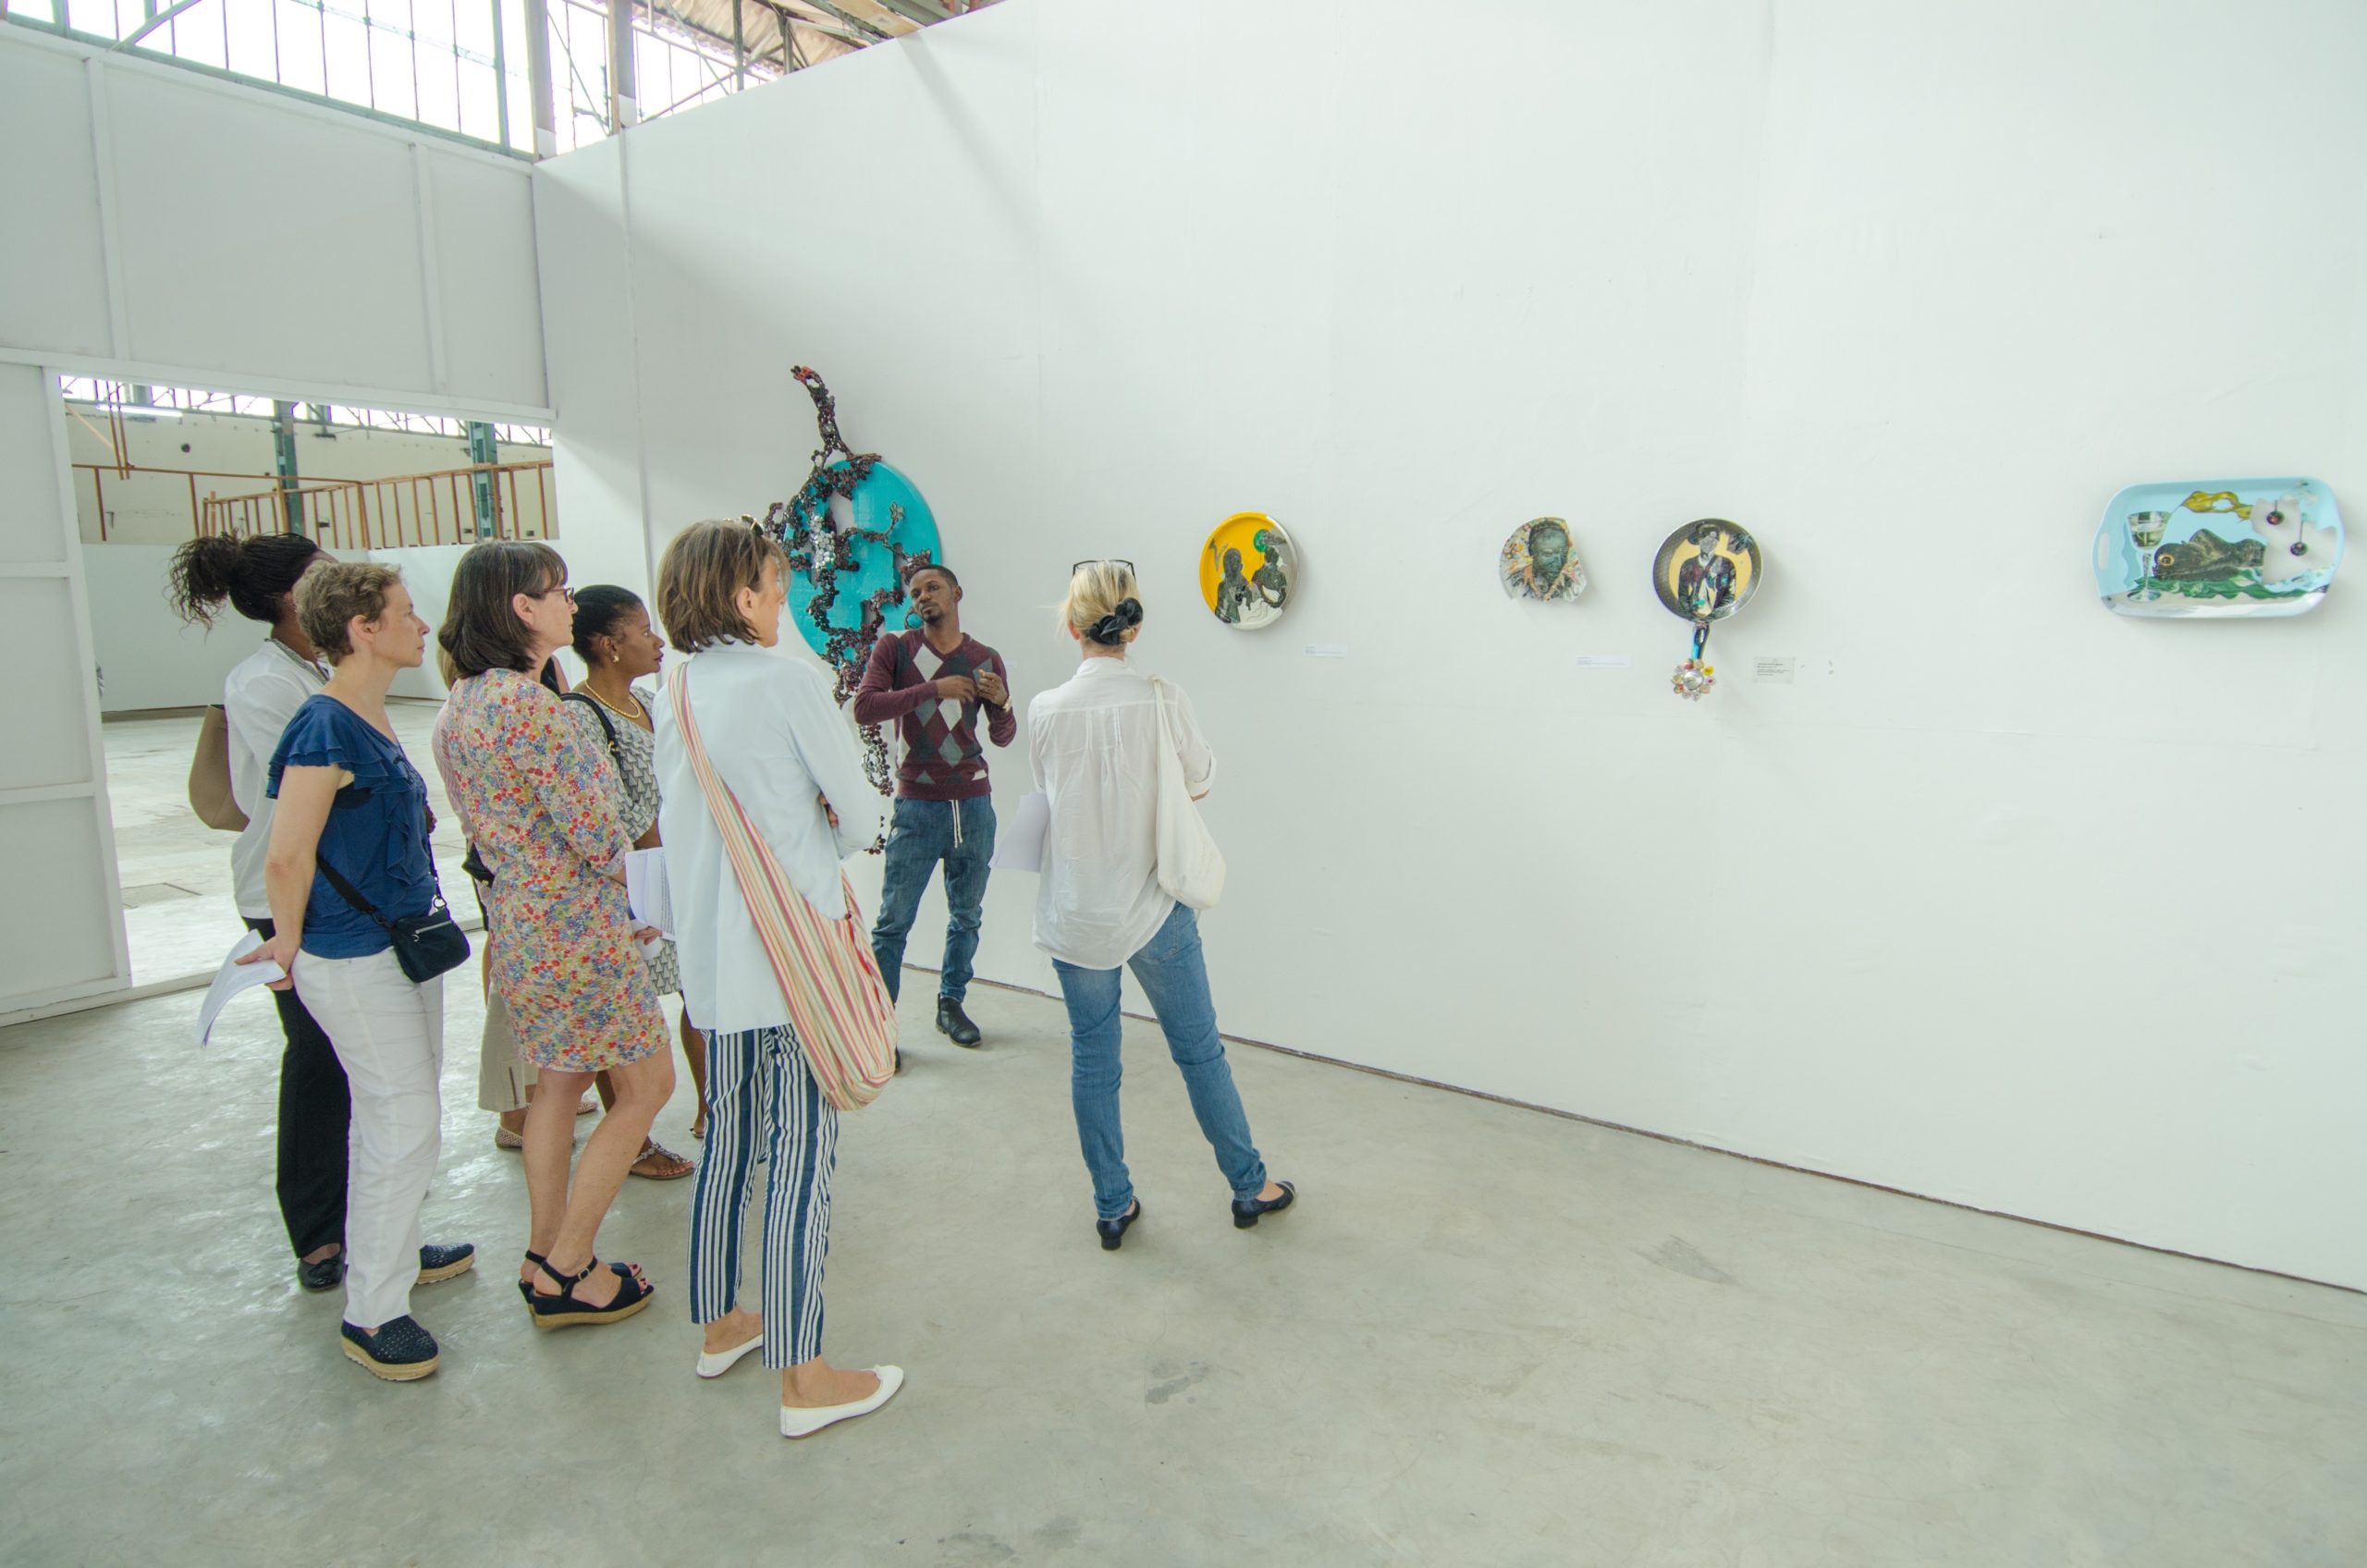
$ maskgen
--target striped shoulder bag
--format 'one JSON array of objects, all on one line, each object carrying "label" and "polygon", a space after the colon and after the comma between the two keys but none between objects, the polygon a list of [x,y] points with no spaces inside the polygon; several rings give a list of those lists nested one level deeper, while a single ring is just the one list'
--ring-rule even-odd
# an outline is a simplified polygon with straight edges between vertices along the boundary
[{"label": "striped shoulder bag", "polygon": [[836,1109],[852,1110],[873,1102],[894,1072],[897,1035],[895,1011],[863,929],[851,883],[841,875],[847,913],[835,921],[821,915],[791,880],[730,788],[718,777],[705,753],[690,702],[687,659],[668,672],[668,692],[683,743],[722,837],[730,864],[790,1013],[791,1024],[822,1095]]}]

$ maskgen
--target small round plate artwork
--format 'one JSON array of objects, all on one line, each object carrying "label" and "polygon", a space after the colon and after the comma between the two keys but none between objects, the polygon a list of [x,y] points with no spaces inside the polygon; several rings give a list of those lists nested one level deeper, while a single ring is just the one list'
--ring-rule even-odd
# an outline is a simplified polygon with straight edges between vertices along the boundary
[{"label": "small round plate artwork", "polygon": [[1285,529],[1264,513],[1245,512],[1231,515],[1211,533],[1200,554],[1197,577],[1205,605],[1220,622],[1236,629],[1254,630],[1269,624],[1280,617],[1295,593],[1300,557]]},{"label": "small round plate artwork", "polygon": [[1738,610],[1755,594],[1762,575],[1760,550],[1748,531],[1723,519],[1700,519],[1676,529],[1662,543],[1653,563],[1653,584],[1661,603],[1672,613],[1695,623],[1722,619]]},{"label": "small round plate artwork", "polygon": [[1588,586],[1588,577],[1576,551],[1566,520],[1541,516],[1515,529],[1500,555],[1499,571],[1507,596],[1550,602],[1574,601]]}]

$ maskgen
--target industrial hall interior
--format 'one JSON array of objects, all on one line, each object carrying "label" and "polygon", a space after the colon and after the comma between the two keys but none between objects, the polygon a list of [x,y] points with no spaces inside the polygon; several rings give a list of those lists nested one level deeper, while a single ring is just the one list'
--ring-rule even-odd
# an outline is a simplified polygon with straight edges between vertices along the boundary
[{"label": "industrial hall interior", "polygon": [[0,1564],[1428,1568],[2357,1568],[2367,1562],[2367,1063],[2346,986],[2367,967],[2367,567],[2347,564],[2347,508],[2367,513],[2367,20],[2354,0],[0,0],[0,602],[24,635],[0,697]]}]

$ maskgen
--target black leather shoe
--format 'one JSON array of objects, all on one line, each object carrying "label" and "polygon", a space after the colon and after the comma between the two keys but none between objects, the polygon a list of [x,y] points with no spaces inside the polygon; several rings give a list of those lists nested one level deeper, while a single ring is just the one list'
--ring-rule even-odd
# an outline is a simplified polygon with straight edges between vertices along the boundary
[{"label": "black leather shoe", "polygon": [[982,1035],[980,1030],[966,1015],[959,1002],[950,998],[939,998],[936,1023],[938,1030],[948,1035],[956,1045],[966,1047],[975,1047],[981,1043]]},{"label": "black leather shoe", "polygon": [[364,1331],[349,1323],[341,1325],[345,1354],[382,1379],[398,1381],[417,1380],[435,1372],[439,1363],[439,1349],[433,1336],[408,1315],[381,1325],[374,1332]]},{"label": "black leather shoe", "polygon": [[1288,1182],[1278,1182],[1282,1195],[1274,1199],[1234,1200],[1231,1206],[1235,1228],[1244,1229],[1255,1227],[1263,1216],[1286,1209],[1294,1204],[1295,1195],[1294,1185]]},{"label": "black leather shoe", "polygon": [[1103,1250],[1114,1251],[1121,1247],[1125,1232],[1142,1215],[1142,1207],[1137,1196],[1131,1205],[1127,1212],[1115,1220],[1097,1219],[1096,1227]]},{"label": "black leather shoe", "polygon": [[300,1263],[299,1277],[301,1287],[308,1292],[320,1292],[335,1289],[341,1283],[345,1268],[345,1257],[341,1251],[317,1262]]},{"label": "black leather shoe", "polygon": [[472,1243],[450,1244],[426,1244],[420,1249],[420,1269],[416,1283],[423,1285],[442,1281],[467,1271],[473,1267],[476,1250]]}]

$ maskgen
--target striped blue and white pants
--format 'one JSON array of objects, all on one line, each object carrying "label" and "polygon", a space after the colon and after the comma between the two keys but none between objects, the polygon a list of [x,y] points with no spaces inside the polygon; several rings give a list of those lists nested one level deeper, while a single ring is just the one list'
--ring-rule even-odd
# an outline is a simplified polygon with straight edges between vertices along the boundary
[{"label": "striped blue and white pants", "polygon": [[690,1246],[690,1306],[693,1321],[704,1325],[723,1317],[737,1305],[742,1246],[754,1165],[767,1169],[761,1273],[764,1365],[779,1370],[821,1355],[824,1317],[822,1285],[828,1242],[830,1182],[840,1117],[822,1096],[791,1029],[784,1025],[734,1033],[706,1032],[708,1135],[694,1183]]}]

